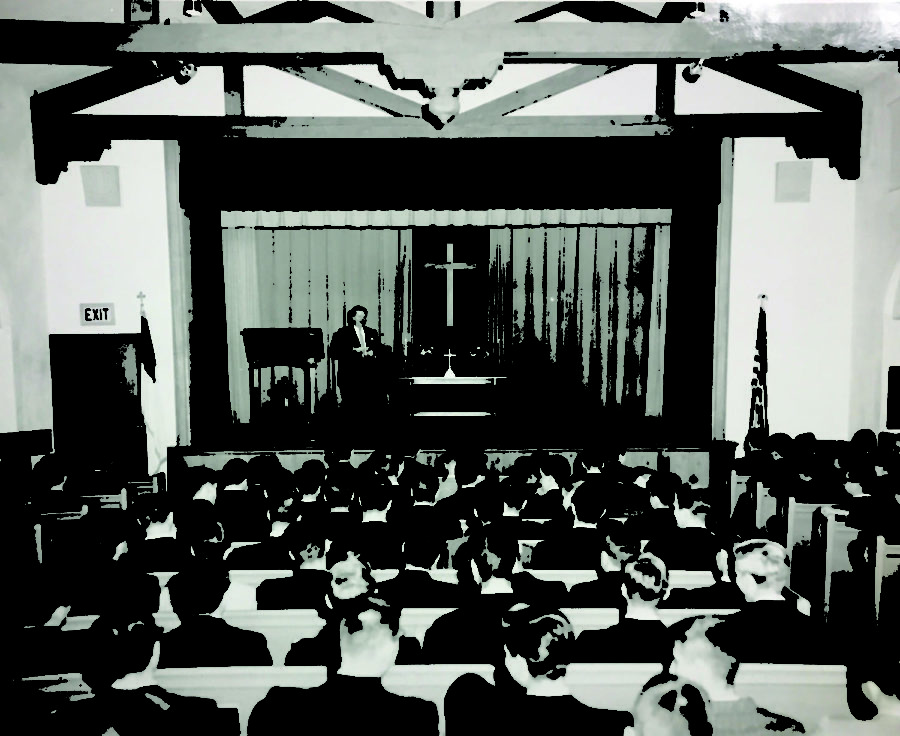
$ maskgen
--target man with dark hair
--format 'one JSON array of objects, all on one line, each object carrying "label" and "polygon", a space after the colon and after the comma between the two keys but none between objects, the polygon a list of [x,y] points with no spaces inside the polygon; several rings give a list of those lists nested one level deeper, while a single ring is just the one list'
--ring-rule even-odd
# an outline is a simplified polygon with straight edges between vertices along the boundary
[{"label": "man with dark hair", "polygon": [[347,324],[335,332],[330,347],[330,357],[335,363],[337,375],[337,397],[343,408],[356,415],[370,411],[381,411],[384,407],[385,391],[381,375],[385,349],[376,330],[366,326],[368,310],[360,305],[356,305],[347,312]]},{"label": "man with dark hair", "polygon": [[293,522],[281,537],[285,557],[282,569],[291,569],[292,577],[270,579],[260,582],[256,590],[257,610],[284,610],[320,607],[330,589],[331,575],[326,568],[325,557],[326,540],[321,529],[312,523]]},{"label": "man with dark hair", "polygon": [[[665,676],[656,676],[646,683],[636,701],[633,711],[635,726],[633,736],[713,736],[712,724],[708,720],[704,695],[701,690],[692,684]],[[632,736],[630,731],[626,729],[626,736]]]},{"label": "man with dark hair", "polygon": [[575,584],[568,593],[569,605],[580,607],[596,607],[600,608],[617,607],[621,602],[622,570],[626,563],[641,552],[641,543],[634,530],[632,522],[621,522],[611,519],[598,526],[599,545],[590,561],[590,566],[597,571],[597,580]]},{"label": "man with dark hair", "polygon": [[84,661],[81,680],[91,688],[91,694],[85,698],[69,702],[54,713],[48,725],[46,733],[107,734],[113,733],[132,736],[149,736],[160,733],[186,735],[195,733],[199,723],[211,733],[236,734],[240,731],[237,710],[219,710],[214,700],[174,694],[157,685],[154,675],[160,653],[160,630],[152,621],[114,622],[102,617],[95,621],[90,630],[92,644],[90,657]]},{"label": "man with dark hair", "polygon": [[144,493],[134,498],[128,511],[143,531],[143,539],[130,540],[126,551],[119,558],[122,565],[149,572],[168,572],[180,570],[190,562],[191,555],[189,546],[179,539],[176,526],[175,511],[172,499],[161,493]]},{"label": "man with dark hair", "polygon": [[383,731],[400,736],[437,736],[439,719],[436,705],[417,698],[396,695],[385,690],[380,679],[400,658],[399,611],[378,598],[368,597],[357,606],[346,609],[332,625],[330,632],[337,666],[330,670],[325,684],[312,688],[273,687],[253,709],[248,726],[248,736],[280,735],[293,728],[292,724],[302,720],[303,730],[313,733],[362,733],[370,731]]},{"label": "man with dark hair", "polygon": [[178,540],[185,544],[190,552],[192,561],[220,562],[228,548],[230,540],[226,539],[224,525],[220,522],[215,508],[209,501],[201,500],[194,500],[178,512],[179,525]]},{"label": "man with dark hair", "polygon": [[579,702],[569,691],[565,678],[568,666],[573,660],[574,637],[571,624],[564,614],[552,606],[529,606],[517,603],[503,612],[498,634],[490,644],[487,661],[495,665],[492,683],[473,673],[462,675],[449,688],[444,701],[447,736],[507,733],[526,736],[557,732],[593,734],[622,734],[633,721],[629,713],[596,709]]},{"label": "man with dark hair", "polygon": [[267,666],[273,663],[264,634],[244,630],[231,626],[220,617],[221,605],[229,585],[227,573],[216,566],[198,565],[174,575],[167,584],[173,609],[181,624],[162,636],[159,667],[168,668],[253,666]]}]

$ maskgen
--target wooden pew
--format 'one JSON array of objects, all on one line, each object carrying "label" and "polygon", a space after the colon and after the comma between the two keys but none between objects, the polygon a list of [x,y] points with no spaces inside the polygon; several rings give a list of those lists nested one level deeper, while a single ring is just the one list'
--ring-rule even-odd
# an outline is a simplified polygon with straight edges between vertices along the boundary
[{"label": "wooden pew", "polygon": [[750,489],[754,494],[756,502],[756,525],[757,529],[763,529],[768,519],[777,513],[777,502],[775,498],[769,494],[769,489],[757,481],[750,480],[749,485]]},{"label": "wooden pew", "polygon": [[831,604],[831,587],[832,577],[835,572],[852,572],[848,551],[849,544],[859,536],[859,531],[845,523],[848,512],[834,507],[823,507],[813,515],[814,531],[812,539],[812,551],[818,564],[819,584],[817,591],[821,594],[824,614],[827,619]]},{"label": "wooden pew", "polygon": [[[265,636],[275,665],[282,665],[291,645],[298,640],[315,636],[326,623],[311,608],[279,611],[224,611],[222,617],[226,622],[239,628],[260,632]],[[618,622],[620,613],[615,609],[563,607],[559,609],[569,618],[576,636],[583,631],[607,628]],[[429,626],[439,617],[454,610],[453,608],[404,608],[401,613],[400,629],[403,634],[414,637],[422,642]],[[660,616],[667,626],[688,617],[703,615],[728,615],[736,609],[661,609]],[[62,628],[65,632],[88,629],[97,616],[78,616],[67,619]],[[155,620],[164,631],[169,631],[179,624],[178,616],[171,612],[161,612],[155,615]]]},{"label": "wooden pew", "polygon": [[884,536],[879,535],[876,540],[875,561],[875,604],[876,616],[880,617],[881,592],[883,580],[887,577],[897,572],[900,567],[900,544],[888,544]]},{"label": "wooden pew", "polygon": [[[797,665],[741,665],[735,685],[740,693],[753,698],[759,706],[798,719],[810,728],[825,716],[848,717],[845,668],[840,666]],[[262,699],[272,686],[315,687],[326,680],[325,667],[238,667],[233,668],[181,669],[157,670],[155,677],[160,686],[177,694],[213,698],[222,708],[238,708],[244,734],[252,707]],[[565,679],[576,698],[593,707],[630,711],[644,683],[662,670],[660,664],[572,664]],[[426,699],[437,704],[440,711],[448,687],[463,673],[474,672],[491,682],[493,668],[488,665],[395,666],[382,678],[385,688],[394,693]],[[64,675],[53,687],[70,689],[74,693],[85,691],[78,675]]]}]

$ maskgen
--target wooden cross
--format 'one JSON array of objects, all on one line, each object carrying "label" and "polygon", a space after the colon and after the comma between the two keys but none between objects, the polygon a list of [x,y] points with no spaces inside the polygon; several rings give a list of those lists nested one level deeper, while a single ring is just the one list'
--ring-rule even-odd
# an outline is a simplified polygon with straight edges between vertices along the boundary
[{"label": "wooden cross", "polygon": [[447,277],[447,327],[453,327],[453,275],[455,270],[475,269],[474,264],[456,263],[453,262],[453,243],[447,243],[447,263],[426,264],[426,267],[433,268],[445,269]]}]

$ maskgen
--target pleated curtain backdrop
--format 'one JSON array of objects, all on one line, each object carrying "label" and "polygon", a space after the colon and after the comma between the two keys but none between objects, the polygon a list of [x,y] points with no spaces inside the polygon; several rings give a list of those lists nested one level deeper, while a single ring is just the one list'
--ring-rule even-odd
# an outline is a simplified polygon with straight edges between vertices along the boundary
[{"label": "pleated curtain backdrop", "polygon": [[[326,361],[319,364],[313,385],[317,401],[333,387],[334,367],[327,350],[332,334],[345,323],[347,310],[357,304],[365,306],[369,311],[367,324],[381,333],[382,342],[394,349],[409,342],[410,317],[408,303],[411,233],[410,229],[263,229],[226,227],[222,230],[228,328],[229,379],[233,415],[236,421],[248,423],[250,414],[248,366],[240,331],[246,327],[314,327],[323,329],[326,346]],[[275,379],[287,374],[287,369],[276,369]],[[263,397],[269,380],[265,375],[263,386]],[[302,380],[295,374],[295,379],[302,390]]]},{"label": "pleated curtain backdrop", "polygon": [[669,236],[669,225],[645,225],[624,227],[569,227],[495,228],[491,230],[491,298],[489,338],[499,368],[508,372],[527,370],[538,380],[582,387],[597,405],[628,407],[631,411],[652,416],[661,415]]},{"label": "pleated curtain backdrop", "polygon": [[[346,310],[358,302],[369,309],[368,325],[382,333],[382,339],[401,359],[410,340],[412,227],[431,224],[482,225],[490,228],[490,284],[487,336],[497,376],[530,371],[552,397],[554,388],[574,386],[596,406],[625,407],[630,415],[662,415],[670,210],[531,210],[351,212],[222,212],[232,410],[237,421],[249,421],[248,371],[240,330],[246,327],[310,326],[323,328],[326,340],[344,323]],[[320,368],[314,386],[317,400],[333,385],[333,365],[329,358]]]}]

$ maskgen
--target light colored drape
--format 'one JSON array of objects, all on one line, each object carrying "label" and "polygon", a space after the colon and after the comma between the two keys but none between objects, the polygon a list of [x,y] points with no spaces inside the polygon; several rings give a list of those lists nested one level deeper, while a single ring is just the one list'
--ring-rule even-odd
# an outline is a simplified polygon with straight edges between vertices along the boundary
[{"label": "light colored drape", "polygon": [[594,401],[605,406],[621,406],[655,417],[662,411],[662,388],[669,231],[668,225],[593,227],[494,228],[491,232],[491,310],[489,330],[497,363],[508,371],[526,365],[539,372],[541,364],[552,365],[552,381],[567,385],[580,385]]},{"label": "light colored drape", "polygon": [[341,228],[368,228],[377,227],[400,228],[427,226],[455,226],[514,227],[550,225],[593,225],[597,226],[667,224],[671,222],[671,209],[662,209],[522,210],[493,209],[489,210],[405,210],[383,211],[230,211],[222,212],[221,221],[223,227],[304,228],[336,227]]},{"label": "light colored drape", "polygon": [[255,230],[223,230],[223,256],[227,328],[229,383],[232,415],[238,422],[249,422],[250,413],[249,369],[241,335],[241,329],[262,327],[260,316],[260,298],[257,273],[258,234]]},{"label": "light colored drape", "polygon": [[[326,348],[326,359],[314,373],[313,389],[318,400],[333,387],[334,367],[328,352],[331,337],[346,321],[347,310],[358,304],[368,308],[367,325],[380,333],[382,342],[396,352],[410,341],[409,282],[411,235],[409,230],[222,228],[228,324],[230,383],[233,409],[239,421],[249,421],[249,396],[247,364],[240,332],[243,327],[312,327],[322,329]],[[263,371],[263,398],[264,402],[269,380],[268,371]],[[288,373],[287,369],[275,369],[275,380]],[[295,375],[302,402],[302,379]],[[231,372],[232,365],[243,372]]]}]

